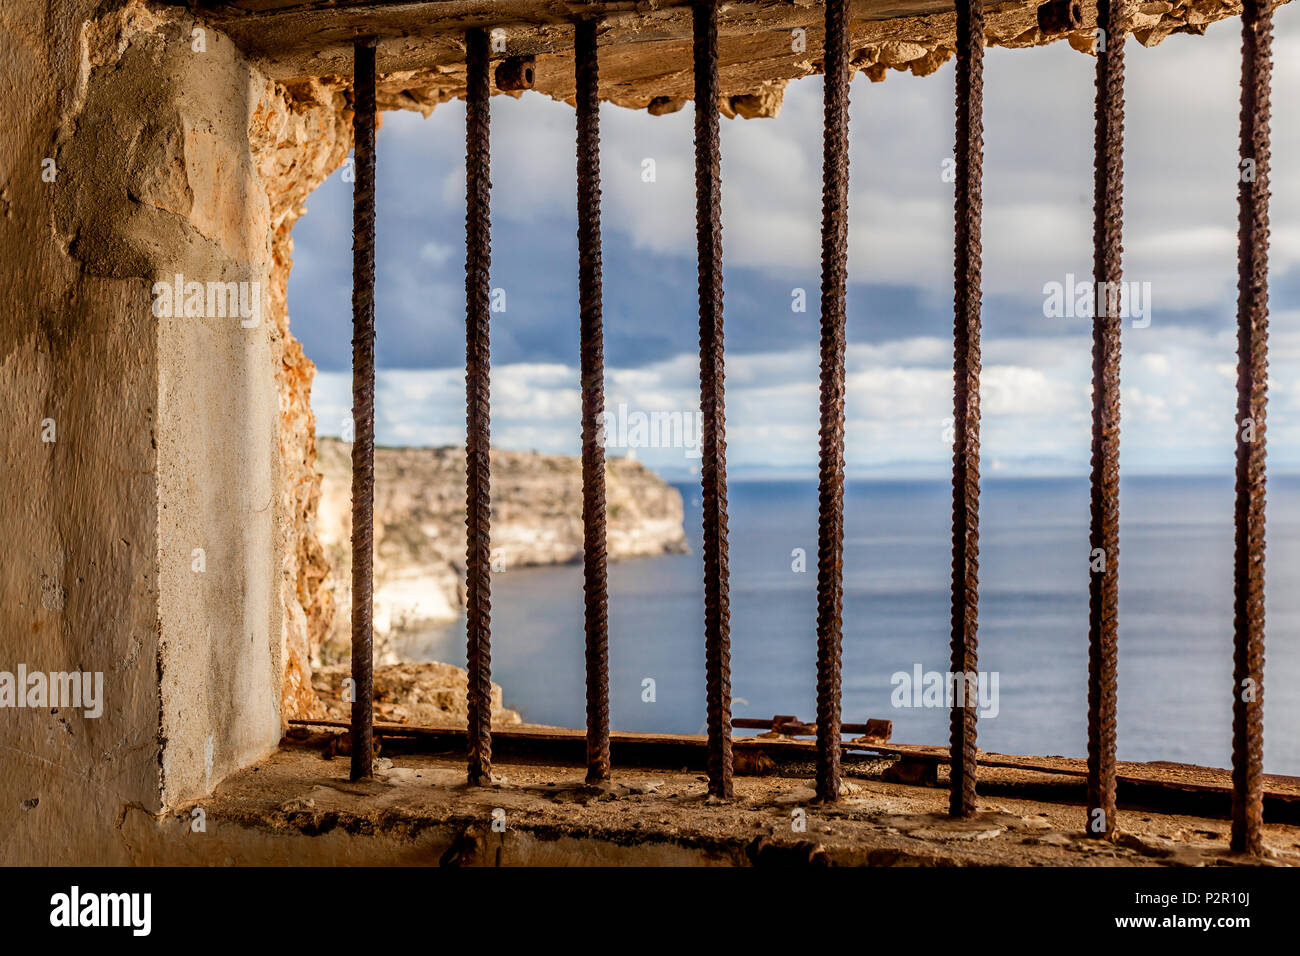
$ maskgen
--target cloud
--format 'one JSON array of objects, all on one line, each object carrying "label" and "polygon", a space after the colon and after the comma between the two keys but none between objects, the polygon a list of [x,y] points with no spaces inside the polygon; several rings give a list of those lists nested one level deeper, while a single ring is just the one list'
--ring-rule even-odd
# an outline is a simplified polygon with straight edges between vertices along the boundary
[{"label": "cloud", "polygon": [[[1235,373],[1233,336],[1198,329],[1155,328],[1125,331],[1121,412],[1121,454],[1125,473],[1230,471],[1234,451]],[[1090,452],[1091,372],[1089,337],[998,342],[986,351],[982,380],[982,453],[989,474],[1086,473]],[[951,467],[952,386],[951,357],[935,339],[918,338],[879,345],[852,345],[847,349],[846,456],[850,475],[893,474],[944,477]],[[735,356],[728,363],[726,394],[729,469],[738,478],[777,469],[786,474],[815,475],[818,452],[819,399],[817,350],[811,347],[786,352]],[[573,365],[520,363],[492,368],[492,435],[496,446],[564,454],[579,453],[581,408],[577,368]],[[445,445],[464,441],[464,375],[460,369],[380,370],[377,385],[377,431],[380,444]],[[690,355],[636,367],[607,369],[607,410],[693,416],[699,407],[698,367]],[[1300,360],[1293,357],[1271,365],[1269,433],[1271,469],[1286,470],[1300,466]],[[351,406],[349,374],[321,372],[312,395],[321,434],[340,434]],[[698,461],[683,447],[637,449],[640,459],[668,474],[684,475]],[[1300,333],[1281,332],[1275,337],[1283,354],[1300,354]]]},{"label": "cloud", "polygon": [[[1151,328],[1124,330],[1122,448],[1125,469],[1230,468],[1235,394],[1236,203],[1239,30],[1219,23],[1204,37],[1175,36],[1151,51],[1130,43],[1126,100],[1124,277],[1151,285]],[[1086,470],[1089,454],[1091,331],[1089,319],[1044,317],[1043,285],[1091,276],[1093,60],[1058,43],[1046,49],[988,51],[985,76],[983,448],[990,470]],[[952,414],[952,187],[940,174],[952,151],[953,66],[928,78],[891,74],[883,85],[857,78],[852,87],[850,245],[847,370],[848,459],[852,470],[942,473],[950,466],[943,425]],[[791,83],[779,118],[723,122],[723,202],[729,458],[734,469],[814,469],[817,455],[822,115],[820,78]],[[576,227],[572,108],[532,94],[493,100],[493,286],[507,293],[507,311],[493,315],[493,439],[504,445],[574,453],[578,442]],[[386,114],[379,141],[377,338],[381,441],[439,445],[463,440],[464,279],[464,107],[453,101],[425,120],[413,114]],[[692,410],[699,396],[691,109],[659,118],[606,105],[601,109],[607,403],[651,410]],[[337,432],[350,404],[350,189],[336,174],[307,201],[310,212],[295,229],[296,263],[289,286],[292,326],[322,370],[314,399],[324,433]],[[1300,462],[1300,337],[1286,331],[1300,315],[1300,183],[1284,173],[1300,162],[1300,128],[1295,112],[1274,108],[1270,462]],[[1277,18],[1274,89],[1300,86],[1300,19]],[[683,455],[660,449],[642,455],[664,469],[689,466]],[[801,289],[807,311],[793,311]]]}]

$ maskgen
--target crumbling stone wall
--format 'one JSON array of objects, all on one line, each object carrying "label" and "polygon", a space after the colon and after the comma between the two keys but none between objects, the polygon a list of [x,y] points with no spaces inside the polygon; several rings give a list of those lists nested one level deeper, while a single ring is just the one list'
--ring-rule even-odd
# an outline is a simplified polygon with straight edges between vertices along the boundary
[{"label": "crumbling stone wall", "polygon": [[[464,31],[471,26],[500,30],[508,54],[535,56],[536,91],[572,104],[574,97],[572,10],[528,0],[426,0],[415,14],[408,3],[325,6],[303,0],[279,0],[255,8],[222,4],[204,15],[248,52],[263,58],[267,74],[280,81],[351,73],[352,38],[370,33],[382,38],[378,55],[380,108],[430,111],[442,102],[465,95]],[[822,72],[823,6],[812,0],[731,0],[718,8],[720,109],[725,116],[774,116],[789,80]],[[582,11],[598,18],[602,98],[616,105],[659,113],[680,109],[693,95],[690,0],[643,3],[626,0],[590,0]],[[928,76],[955,55],[956,16],[952,3],[933,0],[850,0],[851,67],[880,82],[892,70]],[[1078,21],[1043,25],[1038,17],[1041,0],[1008,0],[985,3],[986,44],[991,47],[1024,48],[1063,40],[1085,53],[1093,49],[1097,24],[1095,0],[1078,0]],[[1241,13],[1240,0],[1134,0],[1127,6],[1129,29],[1138,43],[1152,47],[1173,33],[1202,34],[1210,23]]]},{"label": "crumbling stone wall", "polygon": [[287,288],[293,249],[291,229],[305,211],[304,198],[343,162],[351,147],[351,114],[343,83],[312,80],[282,86],[268,81],[249,130],[250,143],[270,209],[271,272],[270,277],[270,316],[278,336],[279,443],[282,477],[278,491],[281,518],[286,539],[281,571],[284,671],[282,704],[284,718],[318,716],[324,712],[311,685],[311,659],[332,626],[334,602],[325,580],[330,568],[314,526],[322,488],[316,467],[315,418],[309,402],[315,368],[288,327]]}]

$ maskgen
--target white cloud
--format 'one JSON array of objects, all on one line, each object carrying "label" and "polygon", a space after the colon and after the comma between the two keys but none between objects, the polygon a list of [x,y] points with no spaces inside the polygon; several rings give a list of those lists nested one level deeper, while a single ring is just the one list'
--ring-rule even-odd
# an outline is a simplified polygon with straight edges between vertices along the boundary
[{"label": "white cloud", "polygon": [[[1234,340],[1228,335],[1156,327],[1125,332],[1121,413],[1122,459],[1126,471],[1230,469],[1232,460],[1235,389]],[[982,382],[982,454],[1009,475],[1039,470],[1077,472],[1086,468],[1090,445],[1090,339],[1075,337],[999,343],[986,351]],[[916,338],[880,346],[850,346],[846,353],[846,454],[851,474],[891,468],[937,475],[949,469],[951,451],[942,438],[952,416],[951,359],[933,339]],[[818,354],[811,348],[782,354],[736,355],[729,359],[726,392],[729,465],[738,474],[759,465],[813,473],[817,462],[819,411]],[[581,406],[576,368],[555,364],[499,365],[492,370],[492,434],[497,446],[570,454],[579,452]],[[377,393],[378,441],[389,444],[456,444],[464,437],[464,375],[460,369],[379,371]],[[692,355],[638,368],[607,370],[607,408],[692,414],[698,407],[698,368]],[[1291,358],[1271,365],[1270,461],[1282,470],[1300,465],[1300,361]],[[338,434],[350,408],[350,377],[344,373],[320,373],[312,396],[322,434]],[[638,455],[653,467],[680,471],[692,463],[682,449],[642,449]]]},{"label": "white cloud", "polygon": [[[1239,37],[1235,22],[1212,27],[1206,37],[1173,37],[1152,51],[1130,44],[1127,88],[1125,278],[1153,286],[1152,327],[1124,331],[1122,453],[1126,470],[1231,466],[1235,396],[1235,228]],[[985,295],[1015,294],[1035,307],[1044,282],[1091,274],[1093,60],[1061,45],[1039,50],[989,50],[986,68],[984,286]],[[917,287],[946,302],[952,283],[952,185],[941,181],[941,162],[952,154],[952,64],[927,79],[892,73],[883,85],[857,79],[852,88],[850,278]],[[724,261],[816,281],[820,252],[821,84],[812,78],[792,84],[778,119],[723,122]],[[1020,317],[985,306],[982,448],[989,470],[1087,466],[1092,342],[1087,321],[1046,323],[1040,336],[1011,338],[997,332]],[[941,436],[952,411],[951,341],[917,336],[846,349],[848,461],[854,471],[905,466],[944,472],[951,456]],[[692,258],[695,238],[691,109],[659,118],[607,106],[602,108],[603,230],[628,237],[637,248]],[[810,347],[778,353],[734,352],[727,357],[728,441],[732,469],[763,465],[814,470],[817,452],[818,354]],[[573,221],[573,110],[537,96],[493,100],[493,218],[498,231],[514,222]],[[575,454],[580,410],[577,370],[564,364],[520,364],[493,369],[493,435],[501,445]],[[1300,114],[1277,107],[1300,82],[1300,20],[1284,8],[1276,26],[1272,204],[1274,276],[1300,265],[1300,180],[1285,173],[1300,163]],[[380,441],[436,445],[463,441],[463,370],[380,372],[378,404]],[[420,171],[447,209],[464,208],[463,104],[451,102],[425,121],[411,114],[386,116],[385,148],[404,151],[395,168]],[[693,410],[700,400],[696,342],[683,340],[677,357],[641,367],[607,369],[607,404],[652,410]],[[1299,312],[1278,311],[1273,318],[1269,459],[1276,466],[1300,462],[1300,351]],[[337,433],[351,406],[347,374],[320,374],[313,399],[324,434]],[[1163,317],[1186,307],[1221,316],[1218,332],[1175,327]],[[421,261],[444,265],[461,255],[458,238],[419,245]],[[421,308],[459,313],[460,287],[447,282]],[[684,466],[682,455],[651,450],[641,456],[661,468]],[[655,182],[641,177],[645,158],[655,159]]]},{"label": "white cloud", "polygon": [[455,256],[462,255],[463,251],[448,244],[433,242],[427,242],[421,245],[419,254],[420,260],[435,266],[442,266]]}]

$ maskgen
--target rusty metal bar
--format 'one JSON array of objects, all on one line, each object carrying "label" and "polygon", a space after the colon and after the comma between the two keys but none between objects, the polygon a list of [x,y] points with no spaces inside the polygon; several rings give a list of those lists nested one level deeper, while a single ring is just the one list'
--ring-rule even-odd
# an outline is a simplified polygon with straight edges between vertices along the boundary
[{"label": "rusty metal bar", "polygon": [[982,210],[982,75],[984,44],[983,0],[957,0],[957,55],[955,155],[956,173],[955,223],[953,525],[951,599],[951,673],[957,678],[950,720],[950,816],[967,817],[976,813],[977,739],[976,718],[979,543]]},{"label": "rusty metal bar", "polygon": [[1119,291],[1122,274],[1124,73],[1124,48],[1126,17],[1125,0],[1099,0],[1095,108],[1093,395],[1089,571],[1088,794],[1085,833],[1098,838],[1112,839],[1116,832],[1117,619],[1118,594],[1120,392],[1121,326]]},{"label": "rusty metal bar", "polygon": [[610,778],[605,460],[600,434],[604,418],[601,211],[597,29],[595,20],[581,20],[575,27],[575,62],[577,122],[577,184],[580,321],[580,369],[582,396],[582,444],[587,731],[587,782],[600,782]]},{"label": "rusty metal bar", "polygon": [[849,141],[848,137],[850,66],[848,0],[827,0],[825,45],[821,311],[820,434],[817,611],[817,745],[816,794],[823,803],[837,801],[840,787],[842,596],[845,394],[846,296],[848,227]]},{"label": "rusty metal bar", "polygon": [[732,796],[732,754],[730,728],[729,574],[725,440],[721,222],[717,0],[701,0],[693,8],[693,38],[698,281],[699,288],[701,405],[703,423],[701,467],[702,480],[706,669],[709,793],[723,798]]},{"label": "rusty metal bar", "polygon": [[489,392],[490,246],[489,39],[486,30],[474,29],[467,32],[467,104],[466,127],[467,156],[466,281],[467,503],[466,509],[467,669],[468,780],[472,786],[491,782],[490,585],[490,467]]},{"label": "rusty metal bar", "polygon": [[354,44],[353,120],[355,175],[353,203],[353,330],[352,347],[354,440],[352,450],[352,530],[351,534],[352,596],[351,674],[352,678],[351,727],[352,748],[350,774],[352,781],[372,776],[373,765],[373,540],[375,364],[374,360],[376,54],[376,39],[364,38]]},{"label": "rusty metal bar", "polygon": [[[738,729],[758,729],[790,736],[816,736],[816,724],[805,723],[792,715],[776,715],[771,718],[732,718],[732,727]],[[883,742],[892,735],[892,721],[881,719],[871,719],[863,723],[842,722],[840,726],[841,734],[857,733]]]},{"label": "rusty metal bar", "polygon": [[[1152,808],[1195,815],[1228,815],[1231,806],[1232,782],[1229,770],[1158,763],[1121,763],[1118,778],[1122,797]],[[668,770],[704,770],[707,766],[707,738],[701,735],[611,732],[611,745],[616,758],[627,765]],[[493,736],[495,752],[580,766],[585,762],[585,736],[582,730],[501,727]],[[1045,789],[1038,783],[1028,783],[1036,799],[1077,804],[1086,788],[1086,760],[986,753],[980,765],[1035,772],[1064,785]],[[383,741],[385,753],[449,754],[464,751],[464,727],[402,724],[377,721],[374,736]],[[793,762],[789,776],[800,776],[817,751],[815,741],[754,737],[736,739],[738,774],[762,775],[773,769],[753,760],[745,761],[742,755],[764,754],[775,760],[777,774],[785,773],[782,763]],[[948,760],[947,748],[867,740],[843,742],[845,759],[896,757],[894,768],[936,767]],[[1263,775],[1265,819],[1271,823],[1300,823],[1300,788],[1295,777]],[[347,729],[347,720],[289,720],[294,727],[287,736],[312,747],[323,742],[310,736],[307,727]]]},{"label": "rusty metal bar", "polygon": [[1234,648],[1232,850],[1257,855],[1262,853],[1263,779],[1262,763],[1265,612],[1265,422],[1267,402],[1267,375],[1270,116],[1272,13],[1270,0],[1244,0],[1242,17],[1242,73],[1239,194],[1238,374],[1234,583]]}]

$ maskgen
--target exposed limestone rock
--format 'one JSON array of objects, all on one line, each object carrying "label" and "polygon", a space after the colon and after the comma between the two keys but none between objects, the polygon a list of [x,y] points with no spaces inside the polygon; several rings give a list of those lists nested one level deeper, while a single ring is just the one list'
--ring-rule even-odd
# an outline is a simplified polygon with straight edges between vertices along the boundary
[{"label": "exposed limestone rock", "polygon": [[[415,17],[405,5],[324,6],[281,0],[257,12],[227,6],[204,14],[254,55],[266,58],[266,70],[278,80],[350,74],[352,38],[367,32],[379,36],[380,109],[412,109],[427,114],[440,103],[465,95],[463,34],[468,27],[481,26],[503,30],[507,54],[535,56],[536,91],[572,104],[574,95],[572,10],[523,0],[429,0]],[[720,110],[729,116],[772,116],[781,106],[779,91],[789,80],[822,71],[823,7],[820,3],[740,0],[719,6]],[[659,113],[693,96],[691,8],[684,0],[649,3],[592,2],[585,8],[599,19],[601,98],[617,105]],[[853,66],[878,82],[892,69],[928,76],[954,55],[956,18],[951,4],[922,0],[852,0],[850,30]],[[1084,0],[1081,30],[1044,34],[1037,22],[1038,0],[1010,0],[985,6],[986,42],[990,47],[1027,47],[1064,40],[1080,51],[1091,52],[1097,19],[1095,0]],[[1203,33],[1208,24],[1241,13],[1240,0],[1141,0],[1130,4],[1130,26],[1136,41],[1151,47],[1173,33]]]},{"label": "exposed limestone rock", "polygon": [[[467,672],[463,669],[444,663],[424,662],[377,666],[374,670],[374,711],[376,720],[424,726],[465,725],[467,720]],[[312,676],[312,684],[322,704],[323,715],[335,719],[350,719],[351,704],[343,699],[342,688],[344,679],[350,676],[350,664],[338,664],[317,669]],[[491,721],[494,726],[518,725],[523,721],[516,711],[504,708],[502,689],[497,683],[491,683]]]},{"label": "exposed limestone rock", "polygon": [[773,83],[766,84],[756,92],[734,96],[720,104],[720,111],[729,118],[740,117],[750,119],[775,116],[779,111],[784,99],[785,83]]},{"label": "exposed limestone rock", "polygon": [[305,210],[303,200],[343,161],[351,147],[351,114],[341,86],[312,80],[288,86],[268,83],[249,129],[250,145],[269,201],[272,261],[268,307],[279,341],[280,454],[281,466],[279,489],[286,541],[282,573],[284,687],[282,705],[285,718],[319,716],[320,706],[311,690],[310,649],[319,645],[331,626],[333,615],[332,595],[324,583],[329,567],[313,526],[321,488],[315,466],[315,419],[310,406],[310,390],[316,369],[290,331],[286,292],[293,251],[291,228]]},{"label": "exposed limestone rock", "polygon": [[[463,580],[465,557],[465,456],[463,448],[377,448],[375,458],[375,656],[380,663],[396,662],[395,640],[406,633],[454,619],[464,605]],[[581,462],[579,458],[496,450],[492,451],[492,550],[494,571],[582,560]],[[611,560],[686,551],[681,494],[636,461],[613,457],[607,461],[607,549]],[[320,439],[317,458],[324,478],[316,528],[332,566],[328,580],[337,608],[332,632],[322,645],[313,645],[319,660],[329,663],[348,657],[350,644],[350,519],[351,445],[334,439]]]},{"label": "exposed limestone rock", "polygon": [[662,96],[656,97],[648,104],[647,110],[650,114],[655,116],[666,115],[680,111],[689,102],[685,99],[676,99]]}]

